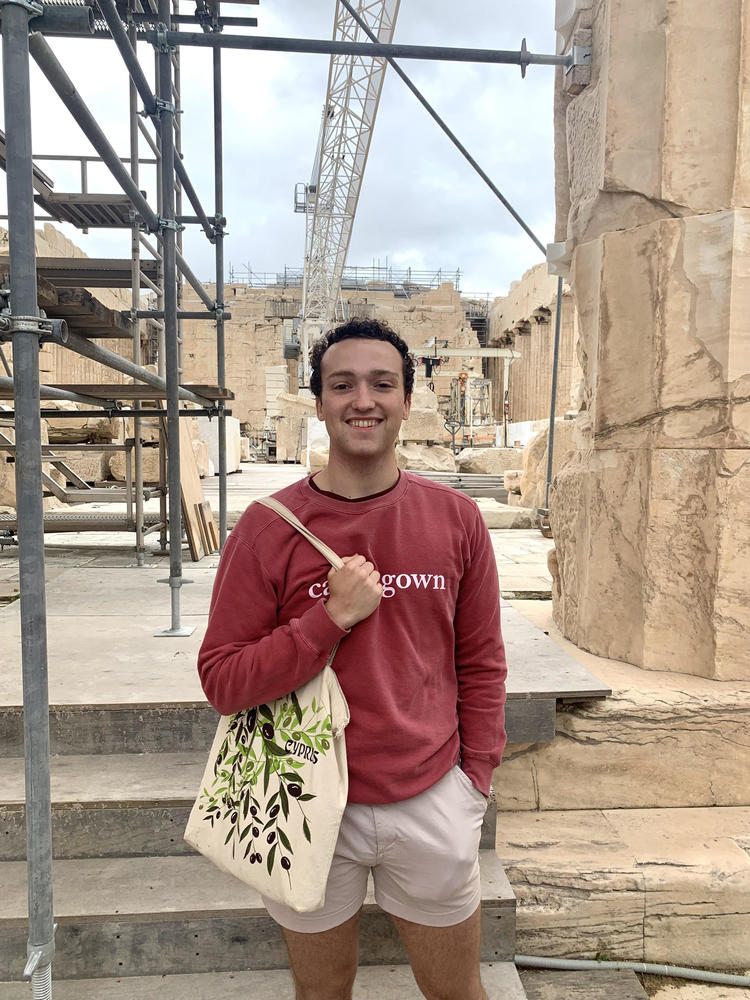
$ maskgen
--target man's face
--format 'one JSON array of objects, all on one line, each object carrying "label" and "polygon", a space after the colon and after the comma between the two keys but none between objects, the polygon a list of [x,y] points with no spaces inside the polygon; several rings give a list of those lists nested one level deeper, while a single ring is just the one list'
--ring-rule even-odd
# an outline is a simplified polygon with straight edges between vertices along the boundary
[{"label": "man's face", "polygon": [[377,458],[392,452],[401,424],[409,415],[410,399],[405,399],[402,356],[389,342],[362,338],[350,338],[334,344],[323,355],[321,366],[322,393],[316,404],[318,418],[325,422],[330,438],[332,455],[354,459]]}]

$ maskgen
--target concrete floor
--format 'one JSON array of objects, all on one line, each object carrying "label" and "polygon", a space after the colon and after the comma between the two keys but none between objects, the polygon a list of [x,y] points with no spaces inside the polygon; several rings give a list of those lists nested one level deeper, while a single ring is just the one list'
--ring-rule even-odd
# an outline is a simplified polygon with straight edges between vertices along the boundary
[{"label": "concrete floor", "polygon": [[[137,567],[132,535],[124,532],[49,533],[45,539],[45,568],[50,700],[52,704],[148,703],[152,701],[203,702],[195,664],[207,617],[212,585],[219,557],[216,553],[194,564],[183,546],[184,585],[180,592],[181,624],[195,629],[191,636],[155,638],[154,633],[170,626],[169,558],[155,553],[159,537],[149,536],[145,565]],[[503,596],[521,594],[543,600],[550,597],[551,579],[546,567],[546,556],[553,543],[534,530],[491,529]],[[22,703],[19,662],[21,630],[17,547],[6,546],[0,553],[0,656],[4,663],[17,665],[0,673],[0,704],[11,705]],[[243,464],[241,472],[228,477],[228,510],[240,511],[259,496],[267,495],[303,477],[306,471],[299,466]],[[218,479],[203,480],[204,490],[215,512],[218,508]],[[89,505],[92,509],[115,510],[115,505]]]}]

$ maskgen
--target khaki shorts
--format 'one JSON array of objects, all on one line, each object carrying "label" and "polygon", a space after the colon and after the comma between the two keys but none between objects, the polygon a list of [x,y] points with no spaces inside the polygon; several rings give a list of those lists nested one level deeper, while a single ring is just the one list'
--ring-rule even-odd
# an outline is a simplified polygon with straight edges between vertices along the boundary
[{"label": "khaki shorts", "polygon": [[481,896],[478,856],[482,822],[486,809],[486,800],[457,765],[438,782],[419,795],[405,801],[382,805],[349,804],[344,812],[322,909],[301,914],[264,897],[263,901],[270,915],[285,929],[314,934],[339,926],[360,910],[366,897],[368,875],[372,872],[376,902],[385,912],[427,926],[450,926],[466,920],[479,905]]}]

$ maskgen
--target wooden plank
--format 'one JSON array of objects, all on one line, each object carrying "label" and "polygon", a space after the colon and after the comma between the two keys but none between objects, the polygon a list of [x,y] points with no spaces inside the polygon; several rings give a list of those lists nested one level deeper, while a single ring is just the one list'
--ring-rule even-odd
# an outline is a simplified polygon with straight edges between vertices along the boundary
[{"label": "wooden plank", "polygon": [[123,317],[121,311],[108,308],[86,289],[65,287],[56,289],[57,302],[48,306],[47,311],[49,318],[64,318],[73,332],[84,330],[87,335],[94,331],[101,337],[114,336],[123,338],[132,336],[133,326],[131,322]]},{"label": "wooden plank", "polygon": [[219,551],[219,542],[213,515],[209,500],[205,500],[199,505],[198,510],[201,521],[204,536],[206,544],[206,552],[211,553]]},{"label": "wooden plank", "polygon": [[[41,257],[37,257],[37,275],[49,281],[56,287],[83,287],[130,288],[132,280],[131,263],[130,258],[89,258]],[[157,280],[157,261],[145,256],[140,263],[140,269],[152,282]],[[0,255],[0,274],[9,272],[9,259],[7,255]]]},{"label": "wooden plank", "polygon": [[58,302],[57,290],[50,282],[43,278],[37,276],[37,298],[38,306],[46,310],[56,307]]},{"label": "wooden plank", "polygon": [[180,479],[182,510],[189,547],[193,561],[198,561],[208,553],[203,544],[200,518],[196,511],[196,507],[203,503],[205,499],[192,446],[189,429],[185,420],[180,420],[179,428],[180,466]]},{"label": "wooden plank", "polygon": [[195,504],[195,511],[199,526],[200,529],[201,539],[204,550],[207,554],[211,552],[211,540],[208,531],[208,525],[206,521],[203,508],[204,504]]},{"label": "wooden plank", "polygon": [[209,535],[212,542],[214,552],[218,552],[220,549],[220,541],[214,518],[209,505],[208,509],[210,514],[208,522]]},{"label": "wooden plank", "polygon": [[541,698],[555,697],[559,699],[576,700],[605,697],[611,694],[611,688],[604,684],[569,655],[542,630],[527,620],[520,612],[503,602],[502,613],[502,628],[509,668],[507,684],[508,698],[518,697]]},{"label": "wooden plank", "polygon": [[558,971],[521,969],[519,973],[528,1000],[647,1000],[647,996],[634,972],[627,970]]}]

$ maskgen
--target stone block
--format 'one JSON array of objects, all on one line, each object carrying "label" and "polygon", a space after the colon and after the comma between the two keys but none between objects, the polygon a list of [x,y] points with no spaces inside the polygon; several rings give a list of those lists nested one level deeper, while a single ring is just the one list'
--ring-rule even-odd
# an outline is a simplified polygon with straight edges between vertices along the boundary
[{"label": "stone block", "polygon": [[[546,506],[546,490],[549,428],[547,426],[535,435],[523,451],[522,456],[523,467],[520,480],[521,505],[533,509]],[[552,471],[553,478],[564,464],[574,449],[575,426],[574,421],[557,418],[555,424]]]},{"label": "stone block", "polygon": [[505,489],[510,493],[521,495],[521,483],[522,469],[505,469],[503,476]]},{"label": "stone block", "polygon": [[572,811],[551,814],[519,813],[501,814],[498,818],[498,852],[517,898],[517,952],[526,954],[593,959],[601,951],[640,960],[643,953],[643,877],[630,851],[613,832],[602,814],[586,813],[585,837],[579,814]]},{"label": "stone block", "polygon": [[487,498],[478,498],[476,502],[486,526],[491,529],[528,529],[533,528],[536,520],[536,512],[525,508],[519,508]]},{"label": "stone block", "polygon": [[286,461],[299,462],[303,460],[304,424],[306,419],[302,414],[295,412],[291,407],[283,406],[281,416],[275,421],[276,437],[276,462],[282,462]]},{"label": "stone block", "polygon": [[451,449],[436,445],[424,445],[410,442],[396,445],[396,459],[399,468],[418,471],[455,472],[455,459]]},{"label": "stone block", "polygon": [[[613,233],[577,249],[574,259],[576,295],[579,309],[585,419],[580,424],[596,447],[747,447],[750,443],[745,390],[750,373],[750,334],[743,318],[750,305],[750,282],[744,277],[750,269],[750,210],[744,209],[693,218],[658,222],[632,231]],[[638,375],[633,367],[633,357],[639,357]]]},{"label": "stone block", "polygon": [[[143,483],[151,485],[159,482],[159,450],[155,448],[143,448]],[[111,478],[121,482],[125,482],[126,474],[125,452],[114,452],[109,460],[109,471]]]},{"label": "stone block", "polygon": [[456,457],[456,463],[457,471],[469,474],[500,475],[508,469],[513,469],[518,467],[522,460],[523,453],[522,449],[508,448],[464,448]]},{"label": "stone block", "polygon": [[[558,154],[567,160],[571,206],[569,233],[580,243],[610,229],[631,229],[668,216],[711,213],[737,204],[748,204],[747,128],[747,88],[739,86],[747,15],[742,5],[726,0],[708,6],[697,0],[676,4],[663,0],[627,4],[597,3],[587,19],[578,16],[577,4],[562,0],[558,5],[560,30],[568,43],[576,29],[592,28],[592,83],[566,106],[566,134],[558,143]],[[722,60],[709,60],[702,73],[695,73],[697,52],[723,52]]]},{"label": "stone block", "polygon": [[[117,418],[110,419],[104,414],[99,417],[49,417],[45,420],[48,426],[49,442],[56,443],[112,442],[119,439],[121,431],[121,420]],[[73,411],[83,408],[81,404],[64,400],[44,400],[45,409]]]},{"label": "stone block", "polygon": [[308,457],[310,473],[313,475],[327,467],[329,455],[328,449],[318,446],[309,449]]},{"label": "stone block", "polygon": [[750,532],[747,512],[750,493],[750,450],[724,452],[716,450],[661,449],[653,451],[592,451],[576,453],[554,480],[550,518],[555,539],[561,591],[555,603],[555,620],[565,637],[595,653],[649,668],[723,679],[750,679],[750,619],[746,597],[750,583]]},{"label": "stone block", "polygon": [[663,673],[655,674],[624,665],[614,665],[613,675],[606,676],[614,691],[606,700],[566,705],[556,716],[556,737],[553,743],[511,747],[496,774],[496,793],[501,810],[559,810],[569,808],[573,800],[577,808],[594,809],[721,807],[737,807],[750,805],[750,793],[745,776],[750,770],[750,685],[726,682],[720,684],[702,678]]},{"label": "stone block", "polygon": [[6,452],[0,452],[0,507],[15,508],[16,502],[15,475],[15,463],[9,461],[9,454]]},{"label": "stone block", "polygon": [[71,452],[59,452],[59,456],[80,478],[89,483],[98,482],[109,478],[109,461],[112,453],[103,451]]},{"label": "stone block", "polygon": [[498,825],[498,850],[517,898],[517,951],[527,953],[592,959],[602,951],[618,958],[694,966],[698,954],[702,964],[715,969],[746,968],[750,960],[747,935],[750,928],[750,860],[744,847],[750,835],[748,809],[625,809],[604,811],[588,810],[500,814]]},{"label": "stone block", "polygon": [[210,462],[209,449],[207,443],[200,438],[191,438],[192,448],[200,478],[204,478],[212,474],[210,471]]},{"label": "stone block", "polygon": [[[238,418],[231,416],[225,418],[226,422],[226,465],[228,474],[240,470],[241,458],[240,431],[240,422]],[[200,416],[198,420],[200,436],[208,446],[210,459],[215,469],[219,469],[218,430],[218,420]]]},{"label": "stone block", "polygon": [[698,809],[658,810],[656,823],[653,810],[628,809],[606,814],[608,821],[632,853],[644,879],[644,961],[687,965],[701,954],[701,963],[713,968],[747,967],[750,957],[750,859],[744,845],[750,842],[750,809]]},{"label": "stone block", "polygon": [[402,424],[399,436],[399,440],[403,442],[412,441],[422,442],[431,441],[442,442],[445,436],[445,430],[443,416],[435,409],[424,409],[412,406],[408,419]]},{"label": "stone block", "polygon": [[241,456],[241,462],[251,462],[250,447],[250,441],[248,437],[242,435],[240,443]]}]

